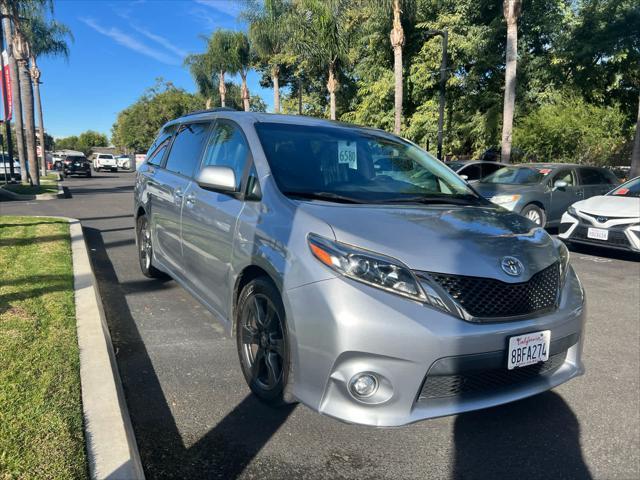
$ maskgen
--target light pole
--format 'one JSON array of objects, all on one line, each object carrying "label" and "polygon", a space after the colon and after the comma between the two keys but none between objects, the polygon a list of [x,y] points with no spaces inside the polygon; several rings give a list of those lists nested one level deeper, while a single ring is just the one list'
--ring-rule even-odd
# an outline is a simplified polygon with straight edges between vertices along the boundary
[{"label": "light pole", "polygon": [[442,56],[440,72],[439,93],[439,111],[438,126],[437,149],[437,156],[439,160],[443,160],[442,150],[443,146],[443,130],[444,122],[445,100],[445,92],[447,76],[447,60],[448,38],[448,30],[429,30],[426,35],[433,36],[442,35]]}]

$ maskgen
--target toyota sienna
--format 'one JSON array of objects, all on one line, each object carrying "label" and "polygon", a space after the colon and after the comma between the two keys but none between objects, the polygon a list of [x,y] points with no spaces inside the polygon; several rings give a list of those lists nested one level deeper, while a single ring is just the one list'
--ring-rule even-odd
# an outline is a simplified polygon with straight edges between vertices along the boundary
[{"label": "toyota sienna", "polygon": [[299,401],[320,412],[350,423],[391,426],[498,405],[543,392],[583,373],[581,356],[585,315],[584,291],[570,264],[567,248],[525,217],[488,202],[445,165],[414,144],[386,132],[307,117],[216,110],[192,113],[164,125],[137,174],[135,189],[136,235],[140,268],[149,278],[169,274],[219,319],[236,342],[240,365],[249,387],[257,397],[272,405]]}]

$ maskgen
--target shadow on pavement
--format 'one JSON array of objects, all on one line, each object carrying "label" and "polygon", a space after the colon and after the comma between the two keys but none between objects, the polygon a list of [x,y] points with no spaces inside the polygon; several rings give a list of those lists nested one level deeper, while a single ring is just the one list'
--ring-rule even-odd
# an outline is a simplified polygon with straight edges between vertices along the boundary
[{"label": "shadow on pavement", "polygon": [[548,392],[521,401],[490,409],[460,415],[456,418],[454,426],[455,458],[453,473],[455,479],[498,479],[502,478],[541,479],[559,478],[591,480],[592,476],[584,461],[580,445],[580,427],[576,416],[564,400],[555,392]]},{"label": "shadow on pavement", "polygon": [[[275,410],[264,405],[250,394],[205,435],[192,446],[185,446],[153,365],[127,303],[126,294],[137,291],[164,288],[171,280],[142,280],[120,284],[106,249],[100,230],[82,227],[91,253],[91,261],[99,286],[103,305],[114,342],[117,346],[116,358],[125,393],[127,403],[147,478],[202,478],[205,473],[207,478],[237,478],[285,421],[293,410],[295,405]],[[113,328],[112,322],[118,322],[117,328]]]}]

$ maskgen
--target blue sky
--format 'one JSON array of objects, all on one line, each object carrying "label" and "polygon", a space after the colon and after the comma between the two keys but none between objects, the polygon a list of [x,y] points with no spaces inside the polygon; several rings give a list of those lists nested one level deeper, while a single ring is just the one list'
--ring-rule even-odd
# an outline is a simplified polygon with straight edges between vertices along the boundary
[{"label": "blue sky", "polygon": [[[188,53],[204,51],[205,44],[200,35],[208,35],[218,27],[243,31],[247,27],[236,18],[242,6],[239,0],[56,0],[54,17],[70,27],[74,35],[68,62],[58,57],[40,59],[42,73],[42,100],[47,132],[57,138],[80,133],[90,128],[109,135],[117,113],[132,103],[160,77],[192,92],[196,90],[189,73],[182,65],[183,57]],[[248,80],[251,95],[260,94],[271,110],[273,101],[272,92],[259,86],[259,75],[252,71]]]}]

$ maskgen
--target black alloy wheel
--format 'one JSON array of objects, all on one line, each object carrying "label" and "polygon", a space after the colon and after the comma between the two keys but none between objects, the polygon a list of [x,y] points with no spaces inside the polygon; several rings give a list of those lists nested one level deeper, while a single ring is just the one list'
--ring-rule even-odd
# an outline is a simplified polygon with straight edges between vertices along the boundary
[{"label": "black alloy wheel", "polygon": [[289,355],[284,310],[279,292],[268,278],[257,278],[248,283],[242,291],[238,300],[236,331],[237,348],[243,373],[250,388],[254,394],[267,403],[275,406],[284,404],[283,393],[288,380],[289,366]]}]

